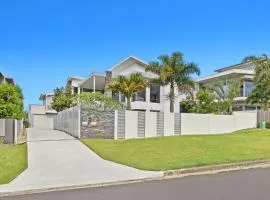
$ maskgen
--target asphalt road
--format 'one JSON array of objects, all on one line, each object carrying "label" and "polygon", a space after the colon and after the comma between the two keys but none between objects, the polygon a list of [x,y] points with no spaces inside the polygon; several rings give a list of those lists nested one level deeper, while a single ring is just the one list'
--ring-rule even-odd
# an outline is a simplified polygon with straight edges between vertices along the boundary
[{"label": "asphalt road", "polygon": [[126,185],[98,188],[93,188],[56,192],[8,197],[0,197],[1,200],[108,200],[141,200],[145,199],[164,200],[245,200],[270,200],[270,169],[257,169],[255,170],[251,170],[234,172],[211,175],[195,176],[159,181]]}]

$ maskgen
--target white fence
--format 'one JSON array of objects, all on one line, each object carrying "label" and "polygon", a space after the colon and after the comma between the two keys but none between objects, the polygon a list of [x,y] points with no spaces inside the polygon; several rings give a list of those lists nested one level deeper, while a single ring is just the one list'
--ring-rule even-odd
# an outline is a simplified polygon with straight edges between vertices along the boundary
[{"label": "white fence", "polygon": [[58,130],[63,131],[77,138],[80,138],[80,116],[80,108],[79,106],[75,106],[63,111],[59,112],[55,118],[54,121],[54,129]]},{"label": "white fence", "polygon": [[144,138],[160,136],[185,135],[192,135],[215,134],[229,133],[238,130],[250,128],[256,128],[257,124],[257,111],[250,111],[234,112],[233,115],[221,115],[207,114],[179,113],[165,113],[151,112],[129,111],[115,111],[115,124],[114,139],[123,139]]},{"label": "white fence", "polygon": [[207,134],[216,134],[227,133],[232,132],[238,130],[250,128],[256,128],[257,126],[257,112],[255,111],[243,111],[239,112],[234,112],[233,115],[223,115],[205,114],[183,113],[181,115],[181,135]]}]

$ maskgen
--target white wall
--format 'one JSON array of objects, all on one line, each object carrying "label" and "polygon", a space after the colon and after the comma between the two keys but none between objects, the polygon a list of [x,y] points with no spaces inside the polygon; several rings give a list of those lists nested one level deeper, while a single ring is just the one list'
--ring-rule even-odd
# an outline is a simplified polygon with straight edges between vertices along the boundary
[{"label": "white wall", "polygon": [[136,111],[126,111],[126,120],[125,118],[126,122],[125,129],[126,134],[125,135],[125,139],[138,138],[138,112]]},{"label": "white wall", "polygon": [[157,113],[155,112],[146,112],[145,119],[145,136],[146,138],[151,137],[156,137],[157,135],[157,128],[156,124],[157,118]]},{"label": "white wall", "polygon": [[181,115],[181,135],[207,134],[214,134],[229,133],[238,130],[250,128],[256,128],[257,120],[257,112],[255,111],[251,111],[246,112],[244,111],[242,112],[234,112],[233,115],[221,115],[205,114],[183,113]]},{"label": "white wall", "polygon": [[256,128],[257,126],[257,111],[238,111],[240,112],[235,112],[233,113],[235,121],[235,130],[239,130],[247,128]]}]

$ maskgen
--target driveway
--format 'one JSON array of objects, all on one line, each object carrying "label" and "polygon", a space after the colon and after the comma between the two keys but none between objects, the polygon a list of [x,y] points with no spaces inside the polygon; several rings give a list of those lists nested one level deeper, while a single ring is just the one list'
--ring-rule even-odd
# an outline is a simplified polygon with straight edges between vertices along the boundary
[{"label": "driveway", "polygon": [[97,155],[78,140],[63,132],[54,130],[50,130],[28,129],[28,169],[25,171],[9,184],[0,186],[0,192],[7,192],[27,190],[61,187],[76,185],[92,184],[117,181],[132,180],[160,176],[163,174],[159,172],[140,171],[136,169],[104,160]]}]

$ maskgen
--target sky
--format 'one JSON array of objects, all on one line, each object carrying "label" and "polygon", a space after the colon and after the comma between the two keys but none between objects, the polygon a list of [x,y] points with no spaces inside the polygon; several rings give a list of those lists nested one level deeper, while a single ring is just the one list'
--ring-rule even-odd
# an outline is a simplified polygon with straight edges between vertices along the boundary
[{"label": "sky", "polygon": [[202,75],[208,75],[213,73],[215,69],[238,63],[247,55],[259,55],[263,53],[270,54],[270,1],[262,0],[253,1],[229,0],[224,1],[164,0],[60,0],[10,0],[6,1],[2,0],[0,4],[0,71],[6,75],[14,78],[17,84],[22,87],[25,98],[25,108],[28,109],[28,104],[39,103],[39,94],[46,92],[52,92],[55,87],[64,86],[69,76],[80,76],[87,77],[92,71],[103,72],[131,54],[145,61],[155,61],[159,55],[170,54],[175,51],[179,51],[183,53],[186,62],[195,62],[201,69]]}]

